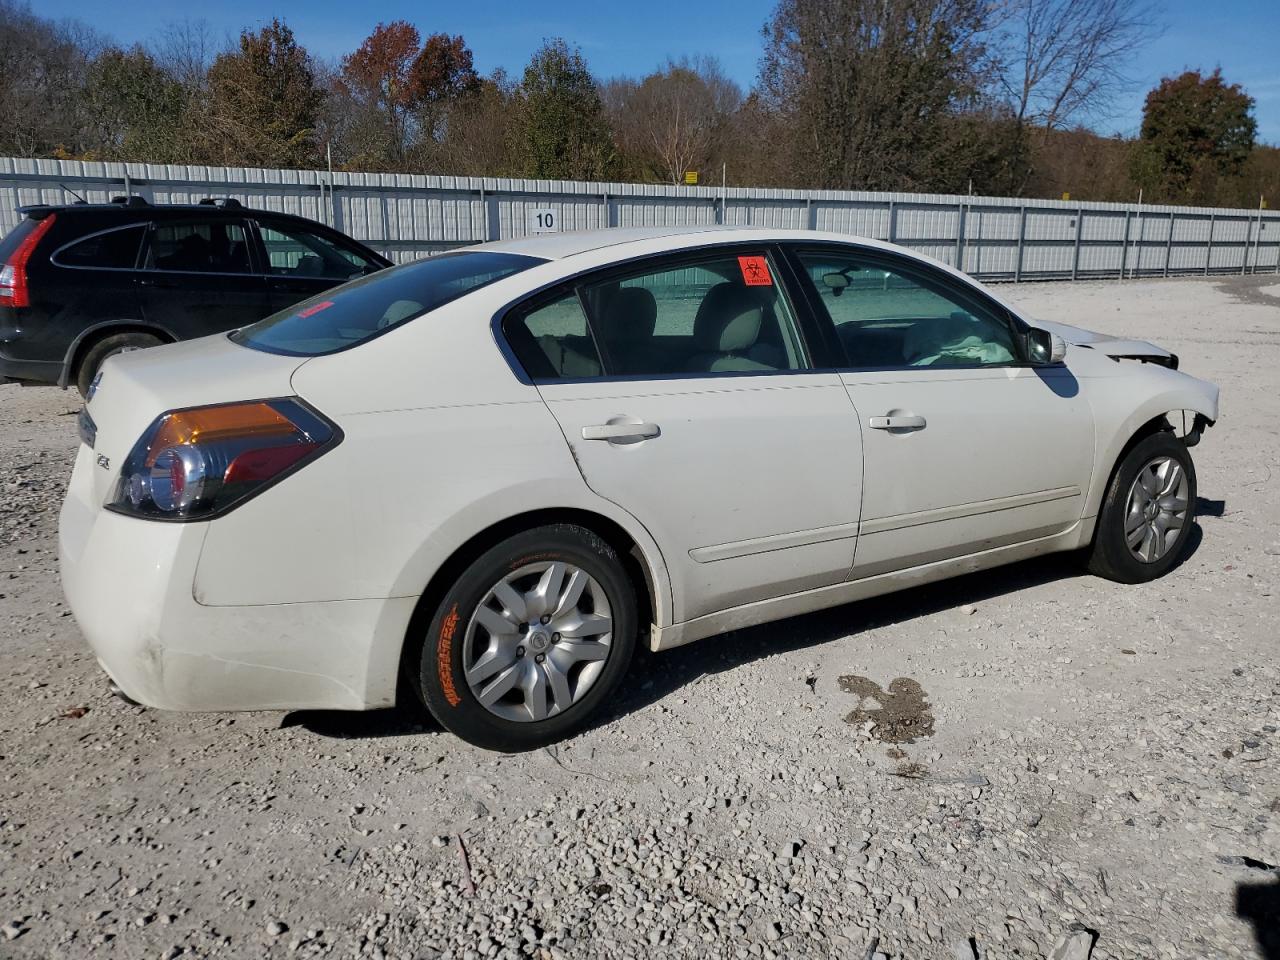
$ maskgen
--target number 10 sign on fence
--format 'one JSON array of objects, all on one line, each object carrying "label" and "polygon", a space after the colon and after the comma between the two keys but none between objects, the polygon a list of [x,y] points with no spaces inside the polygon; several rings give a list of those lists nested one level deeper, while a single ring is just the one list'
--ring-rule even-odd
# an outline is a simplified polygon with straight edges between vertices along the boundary
[{"label": "number 10 sign on fence", "polygon": [[530,211],[529,218],[528,233],[535,234],[554,233],[560,230],[557,213],[553,208],[538,208]]}]

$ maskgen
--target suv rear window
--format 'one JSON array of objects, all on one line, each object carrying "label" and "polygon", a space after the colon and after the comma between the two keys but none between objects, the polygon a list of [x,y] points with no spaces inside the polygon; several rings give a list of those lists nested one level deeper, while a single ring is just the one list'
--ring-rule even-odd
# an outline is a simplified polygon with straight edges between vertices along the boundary
[{"label": "suv rear window", "polygon": [[134,225],[98,233],[65,246],[53,253],[52,261],[62,266],[89,268],[133,269],[136,264],[138,251],[146,229],[144,225]]},{"label": "suv rear window", "polygon": [[299,356],[316,356],[345,350],[484,286],[544,262],[537,258],[512,254],[481,252],[461,252],[443,254],[382,272],[330,290],[231,334],[232,341],[267,352]]}]

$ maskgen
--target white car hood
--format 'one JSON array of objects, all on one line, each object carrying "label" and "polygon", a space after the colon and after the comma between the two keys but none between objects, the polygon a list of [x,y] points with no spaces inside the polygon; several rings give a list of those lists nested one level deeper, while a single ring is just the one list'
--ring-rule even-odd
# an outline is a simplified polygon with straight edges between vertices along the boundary
[{"label": "white car hood", "polygon": [[1172,358],[1173,352],[1147,341],[1117,338],[1069,325],[1045,320],[1034,320],[1034,325],[1062,337],[1069,344],[1087,347],[1098,351],[1112,357],[1151,357]]}]

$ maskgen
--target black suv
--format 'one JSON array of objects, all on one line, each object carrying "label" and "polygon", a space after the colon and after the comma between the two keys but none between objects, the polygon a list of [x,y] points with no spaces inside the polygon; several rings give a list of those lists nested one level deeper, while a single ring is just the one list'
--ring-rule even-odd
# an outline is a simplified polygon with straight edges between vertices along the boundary
[{"label": "black suv", "polygon": [[300,217],[247,208],[234,200],[205,200],[196,205],[152,205],[140,197],[119,198],[110,203],[24,207],[25,219],[0,242],[0,382],[75,384],[84,394],[103,360],[114,353],[215,333],[248,324],[344,281],[391,266],[390,261],[333,229]]}]

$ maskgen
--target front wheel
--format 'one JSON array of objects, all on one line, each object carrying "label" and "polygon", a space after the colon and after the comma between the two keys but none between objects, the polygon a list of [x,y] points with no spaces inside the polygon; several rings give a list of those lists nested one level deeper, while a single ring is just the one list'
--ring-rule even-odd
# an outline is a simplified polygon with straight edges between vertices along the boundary
[{"label": "front wheel", "polygon": [[1164,574],[1177,562],[1186,548],[1193,523],[1197,489],[1194,465],[1186,446],[1169,432],[1159,432],[1139,441],[1119,463],[1105,494],[1088,563],[1089,570],[1096,575],[1122,583],[1148,582]]},{"label": "front wheel", "polygon": [[486,551],[457,578],[436,610],[423,643],[419,672],[421,696],[433,716],[447,729],[476,746],[510,752],[536,748],[561,739],[581,729],[619,683],[631,660],[638,626],[635,588],[614,549],[589,530],[575,525],[557,524],[523,532]]}]

